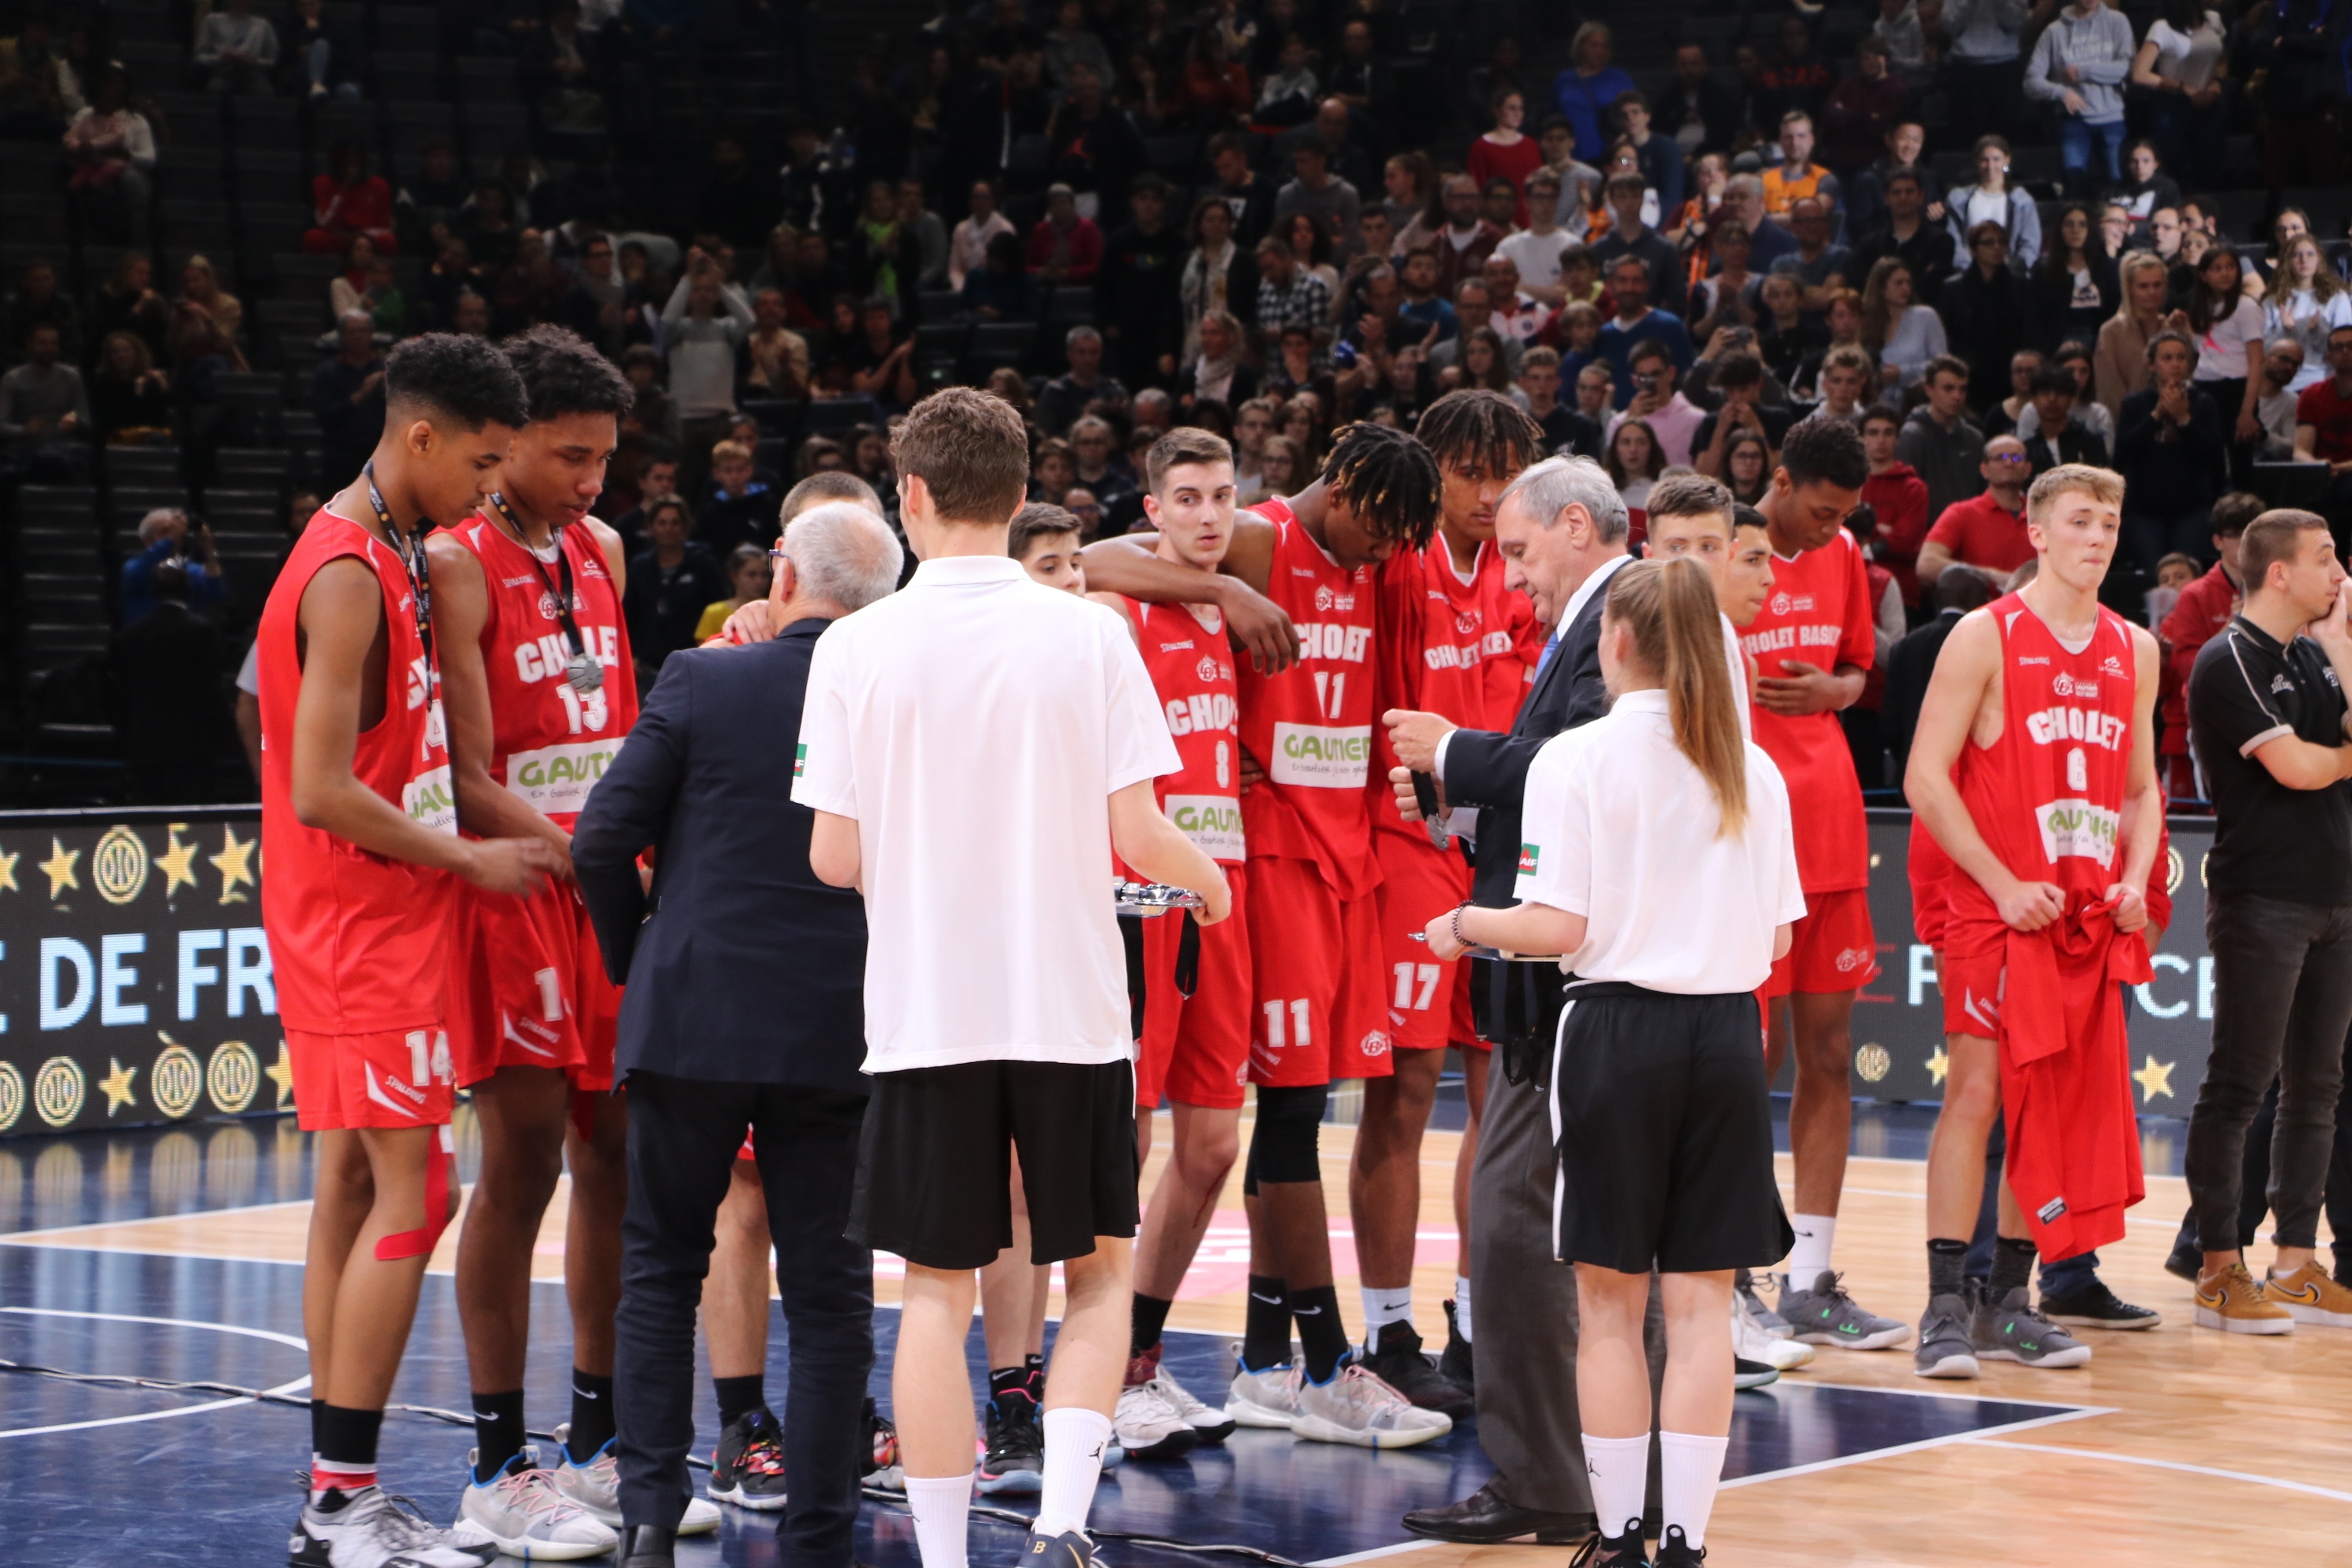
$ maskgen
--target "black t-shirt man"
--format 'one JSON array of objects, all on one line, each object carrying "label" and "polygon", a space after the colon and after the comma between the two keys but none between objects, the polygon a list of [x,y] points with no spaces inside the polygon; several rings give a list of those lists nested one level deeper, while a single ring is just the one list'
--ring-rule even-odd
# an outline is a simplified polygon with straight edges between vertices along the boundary
[{"label": "black t-shirt man", "polygon": [[2266,742],[2287,733],[2330,749],[2345,745],[2346,696],[2324,650],[2306,636],[2283,645],[2242,615],[2199,652],[2189,684],[2190,739],[2218,817],[2215,838],[2206,869],[2209,889],[2216,894],[2242,894],[2308,904],[2352,904],[2352,780],[2313,790],[2292,789],[2279,783],[2252,752]]}]

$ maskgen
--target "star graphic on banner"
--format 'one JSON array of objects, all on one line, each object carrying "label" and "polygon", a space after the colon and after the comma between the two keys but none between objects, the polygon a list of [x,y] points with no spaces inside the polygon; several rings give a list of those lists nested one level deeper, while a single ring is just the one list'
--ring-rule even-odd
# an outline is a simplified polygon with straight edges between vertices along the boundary
[{"label": "star graphic on banner", "polygon": [[59,839],[53,837],[51,858],[38,864],[39,868],[49,879],[51,897],[53,900],[67,888],[79,888],[76,868],[81,850],[66,850]]},{"label": "star graphic on banner", "polygon": [[13,853],[0,853],[0,889],[10,890],[20,890],[16,879],[16,867],[22,852]]},{"label": "star graphic on banner", "polygon": [[1944,1046],[1939,1042],[1927,1060],[1927,1065],[1933,1085],[1940,1086],[1945,1082],[1949,1065],[1949,1059]]},{"label": "star graphic on banner", "polygon": [[264,1076],[275,1084],[277,1091],[276,1108],[282,1110],[291,1099],[293,1091],[293,1077],[289,1048],[281,1037],[275,1062],[264,1070]]},{"label": "star graphic on banner", "polygon": [[98,1084],[108,1101],[108,1114],[110,1118],[121,1108],[137,1103],[131,1086],[137,1068],[123,1067],[117,1059],[110,1058],[110,1073]]},{"label": "star graphic on banner", "polygon": [[180,835],[185,829],[186,824],[172,824],[169,828],[170,850],[155,861],[167,875],[166,894],[167,900],[178,887],[184,884],[193,889],[198,886],[198,879],[192,868],[197,854],[197,847],[182,842]]},{"label": "star graphic on banner", "polygon": [[2145,1058],[2145,1067],[2130,1076],[2141,1086],[2144,1104],[2150,1102],[2158,1094],[2173,1099],[2175,1093],[2168,1080],[2176,1064],[2171,1062],[2159,1062],[2151,1055]]},{"label": "star graphic on banner", "polygon": [[220,852],[208,858],[208,863],[222,874],[223,886],[220,900],[223,904],[246,901],[246,896],[235,889],[240,885],[257,887],[248,861],[258,841],[238,841],[232,827],[224,826],[224,845]]}]

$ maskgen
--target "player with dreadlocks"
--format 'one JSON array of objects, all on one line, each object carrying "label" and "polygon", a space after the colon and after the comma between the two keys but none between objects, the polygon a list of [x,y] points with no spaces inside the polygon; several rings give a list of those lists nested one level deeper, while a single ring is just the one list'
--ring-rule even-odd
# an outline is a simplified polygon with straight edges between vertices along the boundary
[{"label": "player with dreadlocks", "polygon": [[[1442,478],[1426,447],[1391,427],[1358,423],[1341,430],[1319,479],[1301,494],[1241,512],[1218,574],[1199,573],[1157,557],[1151,534],[1097,542],[1086,553],[1089,585],[1145,602],[1212,603],[1252,658],[1237,669],[1245,867],[1254,901],[1283,916],[1252,924],[1253,1016],[1247,1077],[1258,1089],[1244,1185],[1253,1242],[1245,1337],[1226,1413],[1241,1426],[1286,1428],[1305,1438],[1392,1448],[1427,1441],[1452,1430],[1448,1415],[1418,1407],[1363,1366],[1348,1343],[1334,1286],[1317,1137],[1332,1080],[1383,1078],[1392,1069],[1374,894],[1380,879],[1368,790],[1376,705],[1376,572],[1386,560],[1427,547],[1441,507]],[[1303,1344],[1303,1366],[1290,1363],[1292,1321]]]},{"label": "player with dreadlocks", "polygon": [[[1488,1062],[1471,1020],[1469,964],[1440,962],[1415,937],[1433,912],[1469,900],[1472,872],[1462,843],[1435,837],[1425,823],[1404,821],[1388,777],[1397,764],[1384,721],[1376,733],[1370,793],[1373,847],[1381,877],[1376,901],[1393,1072],[1367,1083],[1350,1173],[1350,1205],[1360,1271],[1364,1363],[1418,1405],[1457,1416],[1470,1414],[1469,1180]],[[1503,562],[1493,545],[1496,506],[1505,488],[1543,451],[1541,428],[1504,395],[1466,389],[1442,396],[1421,417],[1417,434],[1442,475],[1442,505],[1436,537],[1423,549],[1395,553],[1378,573],[1376,710],[1429,712],[1468,729],[1508,732],[1528,687],[1545,635],[1528,597],[1505,589]],[[1420,1152],[1447,1044],[1461,1048],[1470,1116],[1456,1163],[1453,1200],[1462,1245],[1444,1360],[1434,1367],[1423,1354],[1412,1314],[1412,1287],[1421,1194]]]}]

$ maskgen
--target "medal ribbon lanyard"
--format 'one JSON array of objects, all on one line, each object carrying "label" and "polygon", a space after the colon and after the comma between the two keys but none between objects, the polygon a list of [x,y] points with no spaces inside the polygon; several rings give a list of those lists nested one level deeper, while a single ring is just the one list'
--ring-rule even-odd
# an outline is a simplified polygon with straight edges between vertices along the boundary
[{"label": "medal ribbon lanyard", "polygon": [[412,602],[415,628],[429,670],[438,671],[435,662],[429,573],[424,557],[423,526],[412,536],[399,526],[383,501],[373,477],[372,458],[362,469],[369,500],[379,523],[389,537],[412,587]]},{"label": "medal ribbon lanyard", "polygon": [[569,654],[565,673],[566,680],[582,694],[600,689],[603,683],[602,667],[588,649],[573,613],[573,581],[569,557],[562,546],[562,529],[553,531],[561,582],[550,577],[545,565],[529,545],[527,533],[500,492],[493,491],[488,500],[523,549],[555,606],[556,615]]}]

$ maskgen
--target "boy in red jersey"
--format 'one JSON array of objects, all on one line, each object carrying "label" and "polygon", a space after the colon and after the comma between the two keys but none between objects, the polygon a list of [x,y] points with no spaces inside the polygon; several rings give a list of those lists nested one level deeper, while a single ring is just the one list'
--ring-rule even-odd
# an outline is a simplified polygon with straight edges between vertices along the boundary
[{"label": "boy in red jersey", "polygon": [[[2126,1071],[2123,1002],[2116,983],[2148,979],[2146,890],[2164,826],[2152,734],[2160,659],[2154,637],[2098,605],[2097,595],[2119,536],[2123,479],[2105,469],[2063,464],[2035,480],[2026,504],[2038,572],[2026,587],[1960,620],[1938,655],[1906,772],[1906,792],[1922,826],[1953,866],[1943,880],[1940,978],[1951,1067],[1928,1164],[1929,1300],[1914,1367],[1924,1377],[1972,1377],[1981,1358],[2065,1368],[2090,1361],[2090,1351],[2031,1307],[2027,1283],[2037,1249],[2061,1259],[2123,1237],[2123,1210],[2142,1195],[2137,1135]],[[1979,1209],[1985,1144],[1995,1107],[2006,1105],[2009,1144],[1991,1279],[1973,1302],[1962,1283],[1966,1242]]]},{"label": "boy in red jersey", "polygon": [[1856,991],[1877,973],[1867,900],[1868,852],[1860,783],[1837,714],[1860,698],[1874,652],[1874,620],[1863,552],[1844,524],[1870,472],[1862,437],[1843,421],[1814,420],[1790,428],[1770,489],[1759,503],[1773,552],[1774,590],[1741,637],[1742,649],[1758,661],[1753,733],[1786,777],[1795,802],[1797,847],[1808,911],[1760,994],[1769,1002],[1768,1058],[1774,1075],[1793,1048],[1796,1063],[1790,1132],[1795,1164],[1794,1247],[1780,1281],[1780,1310],[1801,1341],[1854,1350],[1885,1348],[1910,1337],[1907,1325],[1867,1312],[1843,1289],[1832,1268],[1832,1248],[1851,1131],[1850,1020]]},{"label": "boy in red jersey", "polygon": [[275,583],[258,630],[264,853],[271,872],[262,897],[302,1128],[320,1133],[303,1289],[313,1394],[312,1486],[289,1554],[300,1568],[473,1568],[479,1558],[389,1500],[374,1481],[377,1439],[431,1249],[455,1211],[448,1129],[454,1089],[446,1031],[452,874],[502,897],[534,892],[562,860],[535,839],[458,837],[445,738],[422,536],[436,516],[461,517],[488,488],[526,415],[523,390],[502,354],[479,340],[430,333],[401,344],[385,365],[386,428],[365,471],[315,516]]},{"label": "boy in red jersey", "polygon": [[[482,1164],[458,1244],[457,1303],[467,1340],[478,1447],[461,1505],[460,1533],[511,1553],[556,1558],[610,1549],[620,1517],[611,1454],[613,1316],[619,1294],[619,1226],[625,1195],[622,1108],[609,1095],[619,993],[608,980],[585,912],[570,883],[558,881],[521,906],[462,896],[453,1031],[458,1087],[471,1089],[482,1134]],[[428,544],[444,658],[460,826],[471,833],[537,837],[568,860],[571,825],[635,719],[637,705],[622,605],[624,559],[619,535],[589,515],[634,392],[617,370],[573,333],[542,325],[502,345],[524,384],[531,416],[483,508]],[[525,1439],[522,1380],[530,1324],[530,1266],[541,1216],[566,1163],[572,1177],[564,1266],[573,1331],[573,1392],[564,1454],[546,1471]]]},{"label": "boy in red jersey", "polygon": [[[1462,842],[1440,847],[1424,823],[1404,819],[1389,777],[1397,762],[1387,728],[1402,711],[1425,712],[1474,730],[1508,731],[1528,687],[1545,636],[1525,595],[1505,590],[1503,559],[1493,547],[1496,503],[1505,489],[1541,451],[1542,429],[1505,395],[1481,390],[1452,392],[1433,404],[1416,426],[1442,477],[1438,535],[1423,549],[1393,554],[1379,571],[1378,708],[1381,712],[1370,782],[1383,978],[1395,1071],[1368,1082],[1351,1163],[1349,1194],[1364,1307],[1363,1363],[1418,1405],[1462,1417],[1472,1412],[1468,1271],[1469,1186],[1489,1058],[1471,1022],[1469,965],[1436,960],[1416,937],[1431,912],[1470,897],[1471,869]],[[1431,1366],[1412,1317],[1412,1282],[1421,1198],[1420,1151],[1448,1044],[1461,1050],[1469,1117],[1455,1161],[1454,1196],[1459,1257],[1443,1367]]]},{"label": "boy in red jersey", "polygon": [[[1334,1290],[1317,1136],[1333,1079],[1381,1077],[1391,1069],[1372,894],[1379,879],[1367,790],[1374,698],[1374,568],[1402,549],[1426,546],[1439,506],[1440,478],[1424,447],[1391,427],[1357,424],[1344,429],[1319,479],[1300,495],[1240,513],[1217,575],[1157,558],[1151,535],[1098,542],[1086,552],[1087,576],[1098,588],[1156,603],[1213,603],[1225,613],[1232,636],[1257,650],[1267,608],[1297,628],[1297,662],[1258,657],[1237,676],[1242,795],[1253,903],[1286,916],[1252,924],[1253,1006],[1249,1076],[1259,1090],[1244,1182],[1253,1247],[1244,1346],[1227,1413],[1242,1425],[1286,1428],[1308,1438],[1391,1447],[1426,1441],[1452,1429],[1449,1417],[1418,1409],[1353,1361]],[[1289,1328],[1297,1320],[1305,1367],[1289,1364]]]}]

